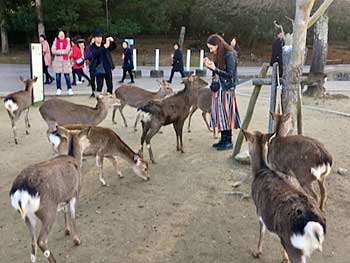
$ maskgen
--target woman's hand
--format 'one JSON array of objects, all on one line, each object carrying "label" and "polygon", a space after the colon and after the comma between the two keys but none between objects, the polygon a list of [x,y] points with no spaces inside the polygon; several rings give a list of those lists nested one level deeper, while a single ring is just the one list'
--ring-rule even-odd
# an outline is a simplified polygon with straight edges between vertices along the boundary
[{"label": "woman's hand", "polygon": [[204,65],[209,69],[214,71],[216,68],[215,63],[208,58],[206,56],[204,59]]}]

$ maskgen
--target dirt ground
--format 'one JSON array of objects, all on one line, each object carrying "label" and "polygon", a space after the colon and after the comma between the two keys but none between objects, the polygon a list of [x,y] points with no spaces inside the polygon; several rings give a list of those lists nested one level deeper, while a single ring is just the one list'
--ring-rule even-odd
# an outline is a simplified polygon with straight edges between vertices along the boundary
[{"label": "dirt ground", "polygon": [[[248,263],[252,262],[267,263],[276,263],[281,261],[281,248],[278,240],[267,234],[264,246],[265,252],[260,260],[252,259],[251,253],[256,246],[258,235],[258,223],[252,200],[242,200],[227,193],[232,191],[232,182],[250,173],[250,166],[241,166],[231,160],[232,151],[218,152],[210,146],[214,141],[211,135],[206,129],[199,112],[194,115],[192,133],[184,132],[185,154],[176,153],[175,134],[171,125],[162,129],[164,134],[157,134],[152,141],[153,150],[158,163],[150,166],[151,180],[147,183],[134,175],[129,165],[125,161],[120,162],[125,179],[119,179],[113,171],[111,163],[105,161],[105,178],[109,186],[103,188],[98,181],[98,172],[93,158],[89,158],[84,162],[82,170],[82,191],[78,205],[77,225],[81,235],[82,243],[80,247],[74,247],[71,238],[64,235],[64,222],[62,213],[58,213],[57,219],[49,237],[49,246],[58,261],[70,263],[84,262],[161,263],[165,262],[178,263]],[[0,138],[1,142],[0,163],[0,234],[3,240],[0,247],[0,262],[30,262],[30,238],[26,226],[18,214],[10,205],[8,194],[12,182],[19,172],[28,165],[51,158],[52,152],[46,137],[46,125],[41,118],[37,107],[31,108],[30,117],[32,126],[30,136],[25,135],[24,120],[20,121],[18,127],[19,145],[14,144],[9,120],[4,108],[0,106]],[[322,141],[334,156],[333,171],[327,181],[329,196],[327,203],[327,233],[323,253],[315,252],[310,262],[319,263],[349,263],[350,254],[350,176],[341,176],[334,173],[338,167],[350,168],[349,136],[350,122],[348,118],[305,110],[305,133]],[[117,126],[111,124],[111,112],[101,125],[113,128],[134,150],[139,148],[140,130],[135,133],[131,127],[124,128],[119,114]],[[250,130],[258,129],[267,130],[268,101],[259,100]],[[240,95],[237,102],[243,119],[249,98]],[[70,101],[93,105],[96,101],[83,97],[72,97]],[[136,109],[124,108],[129,124],[133,122]],[[249,194],[251,179],[239,190]],[[38,262],[47,262],[42,253],[38,251]],[[326,102],[334,105],[338,102]],[[233,139],[238,135],[236,130]],[[148,161],[148,153],[144,154]]]}]

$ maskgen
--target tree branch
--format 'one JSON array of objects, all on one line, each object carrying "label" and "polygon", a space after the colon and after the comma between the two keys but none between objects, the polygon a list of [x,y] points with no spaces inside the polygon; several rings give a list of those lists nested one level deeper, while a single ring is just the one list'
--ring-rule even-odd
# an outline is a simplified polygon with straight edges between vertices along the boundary
[{"label": "tree branch", "polygon": [[324,1],[321,5],[316,11],[309,19],[307,27],[308,29],[314,25],[317,21],[326,11],[329,7],[334,1],[335,0],[324,0]]}]

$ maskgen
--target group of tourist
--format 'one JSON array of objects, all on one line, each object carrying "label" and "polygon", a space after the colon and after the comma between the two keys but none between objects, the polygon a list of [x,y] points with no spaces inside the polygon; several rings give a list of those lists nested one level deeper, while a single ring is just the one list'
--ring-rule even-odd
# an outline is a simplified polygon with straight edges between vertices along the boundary
[{"label": "group of tourist", "polygon": [[[42,45],[43,55],[43,70],[45,77],[45,84],[50,84],[56,79],[56,96],[62,95],[61,78],[63,73],[66,83],[68,95],[73,95],[72,85],[82,84],[82,80],[86,79],[92,91],[91,96],[94,97],[96,92],[101,92],[105,80],[108,93],[112,94],[113,90],[112,70],[115,68],[112,58],[111,52],[116,48],[116,43],[112,37],[107,37],[103,43],[102,33],[98,31],[93,32],[87,47],[85,48],[84,40],[78,35],[74,37],[72,41],[67,37],[63,31],[60,31],[52,44],[51,50],[45,35],[40,35],[40,41]],[[134,67],[133,64],[131,51],[128,44],[125,40],[122,44],[123,50],[123,77],[120,83],[124,82],[127,72],[129,73],[131,81],[128,83],[134,83],[134,80],[132,71]],[[48,68],[51,64],[56,78],[49,75]],[[90,77],[85,74],[84,70],[86,62]],[[51,53],[54,57],[51,63]],[[71,82],[71,73],[73,82]]]}]

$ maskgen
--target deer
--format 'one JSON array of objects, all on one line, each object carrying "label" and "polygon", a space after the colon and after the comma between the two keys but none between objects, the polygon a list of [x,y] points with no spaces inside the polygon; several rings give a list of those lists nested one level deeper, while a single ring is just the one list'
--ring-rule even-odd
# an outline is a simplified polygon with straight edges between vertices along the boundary
[{"label": "deer", "polygon": [[257,248],[253,253],[254,258],[260,258],[262,255],[262,247],[264,235],[267,229],[272,233],[279,237],[283,250],[283,262],[300,263],[306,263],[306,259],[316,250],[322,251],[322,246],[325,238],[326,230],[326,219],[323,213],[318,206],[315,200],[305,193],[300,185],[296,184],[294,180],[288,179],[289,175],[271,170],[266,162],[266,158],[269,141],[274,134],[265,134],[257,131],[252,133],[242,130],[248,145],[250,155],[253,180],[251,187],[252,196],[256,209],[259,220],[260,230]]},{"label": "deer", "polygon": [[141,144],[141,152],[143,153],[144,142],[146,142],[151,162],[155,164],[155,161],[150,142],[153,136],[158,133],[159,129],[163,126],[173,124],[177,140],[177,150],[184,154],[182,137],[183,127],[185,121],[189,114],[190,107],[193,100],[192,95],[196,92],[195,89],[204,81],[197,76],[190,75],[184,82],[185,88],[174,94],[159,101],[151,101],[138,109],[138,112],[141,116],[142,129]]},{"label": "deer", "polygon": [[[37,255],[37,245],[50,263],[57,262],[48,245],[48,236],[56,217],[57,211],[63,208],[65,212],[65,234],[68,235],[72,234],[74,244],[77,246],[81,244],[81,240],[76,228],[75,218],[76,212],[76,205],[78,201],[80,189],[80,163],[81,157],[80,140],[87,136],[89,129],[86,129],[73,136],[69,141],[69,147],[68,155],[61,155],[50,160],[31,165],[21,171],[14,181],[9,194],[12,206],[21,216],[28,228],[31,236],[31,262],[35,263]],[[38,238],[36,237],[35,228],[38,218],[41,222],[41,230]]]},{"label": "deer", "polygon": [[[157,92],[153,92],[131,85],[122,85],[115,90],[115,96],[120,102],[113,105],[112,123],[116,124],[115,117],[116,110],[118,109],[123,119],[125,127],[128,127],[126,120],[123,113],[123,108],[127,105],[136,108],[140,107],[148,103],[149,101],[163,98],[168,95],[173,93],[173,90],[167,81],[161,80],[163,81],[159,82],[160,86],[159,90]],[[139,116],[138,114],[134,124],[134,131],[138,131],[136,127],[139,120]]]},{"label": "deer", "polygon": [[68,134],[80,132],[83,130],[89,129],[89,131],[84,139],[82,143],[82,154],[85,156],[95,156],[96,160],[96,164],[99,169],[99,180],[103,186],[108,186],[104,178],[103,167],[103,162],[104,158],[109,159],[112,163],[119,178],[123,178],[123,174],[118,170],[117,161],[117,157],[122,158],[130,164],[135,174],[147,182],[150,178],[148,171],[148,163],[143,158],[143,154],[134,152],[113,130],[108,128],[84,125],[66,125],[53,132],[49,132],[49,140],[53,147],[55,152],[59,154],[67,153],[70,135]]},{"label": "deer", "polygon": [[275,124],[275,135],[269,143],[267,158],[267,162],[272,169],[285,173],[292,173],[297,179],[304,190],[316,200],[318,200],[318,196],[313,189],[312,184],[313,182],[317,181],[320,191],[320,209],[324,211],[325,202],[327,197],[327,193],[325,183],[326,177],[330,174],[333,161],[332,156],[321,142],[313,138],[301,135],[287,135],[291,127],[291,117],[290,113],[285,114],[271,113],[273,119]]},{"label": "deer", "polygon": [[198,95],[197,104],[193,106],[192,107],[189,114],[188,128],[188,132],[191,132],[190,125],[191,127],[191,120],[192,116],[197,109],[199,108],[202,112],[202,116],[207,128],[210,132],[213,132],[213,137],[216,138],[216,131],[214,127],[212,131],[207,120],[206,116],[207,112],[209,115],[211,112],[211,107],[212,93],[210,89],[204,88],[206,89],[202,89],[198,90]]},{"label": "deer", "polygon": [[103,121],[106,117],[108,113],[109,103],[109,96],[101,94],[97,96],[97,103],[95,107],[77,104],[60,99],[54,98],[46,101],[40,106],[39,111],[42,117],[47,124],[50,130],[54,130],[55,125],[81,124],[92,125],[97,125]]},{"label": "deer", "polygon": [[29,131],[30,125],[29,118],[28,116],[30,107],[32,104],[32,95],[33,85],[37,80],[37,78],[24,80],[21,75],[20,81],[24,83],[26,89],[19,91],[15,92],[7,95],[4,100],[4,105],[10,118],[13,131],[14,139],[15,144],[18,144],[18,139],[16,129],[16,123],[20,117],[23,111],[25,111],[25,120],[26,134],[29,135]]}]

